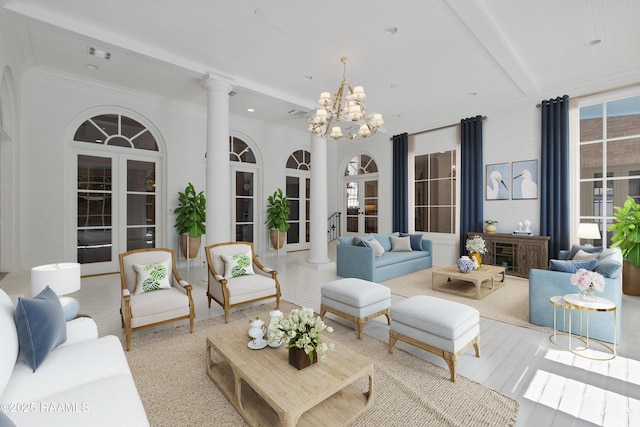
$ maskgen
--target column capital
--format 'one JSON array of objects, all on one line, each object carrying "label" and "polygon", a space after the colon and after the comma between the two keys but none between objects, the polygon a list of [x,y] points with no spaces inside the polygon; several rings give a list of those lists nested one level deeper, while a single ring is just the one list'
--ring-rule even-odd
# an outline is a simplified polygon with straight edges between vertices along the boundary
[{"label": "column capital", "polygon": [[209,91],[214,91],[219,90],[226,91],[227,94],[232,90],[236,83],[232,78],[211,72],[205,74],[201,81],[203,86]]}]

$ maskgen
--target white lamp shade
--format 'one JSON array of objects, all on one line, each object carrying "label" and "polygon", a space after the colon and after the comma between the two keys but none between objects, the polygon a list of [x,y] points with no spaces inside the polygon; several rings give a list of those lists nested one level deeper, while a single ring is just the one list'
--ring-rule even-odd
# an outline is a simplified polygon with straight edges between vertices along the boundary
[{"label": "white lamp shade", "polygon": [[34,297],[48,286],[59,296],[68,294],[80,290],[81,286],[81,271],[79,263],[58,263],[54,264],[43,265],[31,268],[31,292]]},{"label": "white lamp shade", "polygon": [[576,237],[582,239],[592,239],[597,240],[601,238],[601,237],[598,225],[595,223],[580,223],[577,230]]}]

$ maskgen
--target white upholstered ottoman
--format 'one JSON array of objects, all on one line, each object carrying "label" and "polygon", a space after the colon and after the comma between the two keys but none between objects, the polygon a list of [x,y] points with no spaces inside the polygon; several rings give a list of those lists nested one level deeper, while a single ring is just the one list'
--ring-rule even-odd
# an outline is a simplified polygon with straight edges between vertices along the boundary
[{"label": "white upholstered ottoman", "polygon": [[389,353],[393,353],[393,348],[397,340],[405,342],[444,358],[449,368],[452,382],[455,382],[457,360],[472,344],[475,349],[476,358],[480,356],[479,311],[475,309],[459,303],[428,296],[414,296],[395,305],[392,309],[392,315],[393,319],[390,325],[389,342]]},{"label": "white upholstered ottoman", "polygon": [[356,326],[358,339],[362,338],[362,331],[365,323],[374,318],[383,315],[387,316],[387,322],[391,325],[390,312],[390,289],[385,286],[372,282],[356,278],[344,278],[327,283],[321,289],[321,298],[320,317],[324,319],[325,313],[329,312],[354,322]]}]

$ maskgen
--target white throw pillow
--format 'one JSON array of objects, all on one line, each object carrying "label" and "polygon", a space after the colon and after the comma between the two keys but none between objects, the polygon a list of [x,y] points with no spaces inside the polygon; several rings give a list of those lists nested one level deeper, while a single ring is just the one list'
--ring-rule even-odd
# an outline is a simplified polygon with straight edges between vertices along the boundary
[{"label": "white throw pillow", "polygon": [[368,241],[368,242],[374,250],[376,254],[376,257],[379,257],[383,255],[385,251],[383,247],[380,242],[378,242],[375,238]]},{"label": "white throw pillow", "polygon": [[170,271],[170,261],[166,260],[158,263],[144,265],[138,264],[133,264],[133,267],[137,274],[136,288],[134,294],[137,295],[147,292],[159,289],[171,289],[171,284],[169,279]]},{"label": "white throw pillow", "polygon": [[594,259],[598,258],[600,254],[599,252],[591,253],[582,250],[578,250],[578,252],[574,255],[573,260],[579,260]]},{"label": "white throw pillow", "polygon": [[392,247],[391,251],[404,252],[412,252],[410,237],[409,236],[403,237],[395,237],[391,236],[390,238]]},{"label": "white throw pillow", "polygon": [[229,279],[246,275],[251,275],[255,274],[252,265],[251,250],[245,253],[233,255],[220,255],[225,265],[225,271],[224,278]]}]

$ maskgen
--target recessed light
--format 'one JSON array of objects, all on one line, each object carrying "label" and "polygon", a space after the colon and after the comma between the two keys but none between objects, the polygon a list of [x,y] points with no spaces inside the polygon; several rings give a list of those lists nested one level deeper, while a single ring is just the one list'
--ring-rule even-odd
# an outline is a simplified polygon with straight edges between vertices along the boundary
[{"label": "recessed light", "polygon": [[471,92],[467,95],[472,96],[476,96],[479,94],[476,92]]},{"label": "recessed light", "polygon": [[99,67],[97,65],[93,64],[86,64],[86,67],[91,70],[95,70],[94,71],[99,69]]},{"label": "recessed light", "polygon": [[251,108],[248,108],[247,111],[251,113],[255,112],[255,109]]},{"label": "recessed light", "polygon": [[90,46],[88,49],[88,53],[93,56],[103,59],[108,60],[110,60],[111,54],[110,52],[93,47]]},{"label": "recessed light", "polygon": [[398,30],[398,27],[394,26],[389,26],[391,27],[385,27],[383,31],[385,34],[392,35],[396,34]]},{"label": "recessed light", "polygon": [[601,43],[602,40],[600,39],[595,39],[590,41],[586,44],[589,46],[594,46],[600,43]]},{"label": "recessed light", "polygon": [[304,80],[309,81],[313,79],[314,78],[310,75],[305,75],[303,78]]}]

